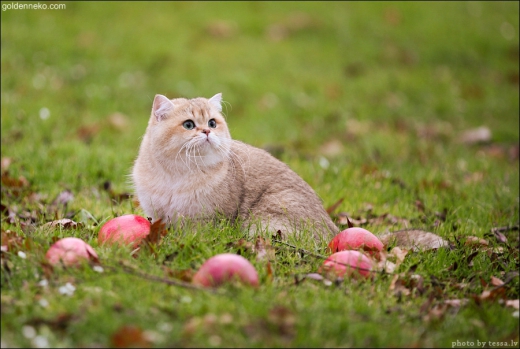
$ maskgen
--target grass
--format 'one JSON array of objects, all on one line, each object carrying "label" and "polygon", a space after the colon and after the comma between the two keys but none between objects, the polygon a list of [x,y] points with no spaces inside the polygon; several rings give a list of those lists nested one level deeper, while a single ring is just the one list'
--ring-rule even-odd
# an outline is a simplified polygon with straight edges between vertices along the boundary
[{"label": "grass", "polygon": [[[504,229],[507,243],[499,242],[490,231],[497,227],[518,227],[519,203],[518,2],[383,2],[257,2],[89,3],[67,2],[64,10],[2,10],[1,39],[2,244],[11,248],[2,254],[1,319],[2,347],[206,346],[225,347],[435,347],[470,346],[468,342],[499,342],[518,347],[518,311],[506,301],[518,299],[518,231]],[[129,250],[97,245],[99,225],[118,215],[142,212],[126,198],[131,189],[127,180],[156,92],[171,97],[210,97],[220,91],[229,104],[225,110],[233,138],[270,150],[287,163],[314,188],[327,207],[344,198],[334,213],[345,212],[351,217],[368,220],[363,226],[376,234],[412,227],[436,233],[452,243],[453,249],[408,253],[394,275],[378,274],[369,282],[348,281],[330,286],[301,277],[318,269],[322,259],[273,242],[272,275],[251,249],[237,244],[244,236],[238,228],[227,223],[182,231],[170,230],[154,254],[143,252],[132,258]],[[122,265],[168,280],[188,279],[208,257],[224,252],[240,253],[256,265],[262,285],[258,290],[228,287],[215,293],[178,287],[130,274]],[[43,255],[55,239],[67,236],[81,237],[95,248],[105,269],[101,274],[90,268],[47,270]],[[461,142],[464,131],[486,126],[492,136],[483,142]],[[44,226],[46,222],[67,217],[83,225],[70,229]],[[320,254],[326,245],[315,246],[311,241],[289,241],[292,245]],[[74,198],[63,205],[54,199],[68,189]],[[488,244],[465,245],[467,236],[485,238]],[[76,288],[71,296],[59,292],[68,282]],[[445,300],[468,300],[456,307]],[[493,277],[507,282],[495,289]]]}]

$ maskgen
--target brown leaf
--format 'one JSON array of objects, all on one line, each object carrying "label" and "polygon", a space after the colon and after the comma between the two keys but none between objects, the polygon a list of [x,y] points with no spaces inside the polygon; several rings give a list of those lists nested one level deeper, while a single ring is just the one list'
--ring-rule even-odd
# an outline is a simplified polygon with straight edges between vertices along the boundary
[{"label": "brown leaf", "polygon": [[[339,200],[332,205],[327,208],[326,211],[329,215],[333,213],[341,204],[344,200],[344,198],[340,198]],[[348,221],[348,216],[347,219]]]},{"label": "brown leaf", "polygon": [[38,317],[31,319],[26,322],[27,325],[35,326],[48,325],[51,329],[55,330],[59,330],[63,331],[69,326],[71,321],[78,317],[77,316],[69,313],[60,313],[56,318],[50,319],[46,319]]},{"label": "brown leaf", "polygon": [[269,240],[267,240],[259,236],[256,240],[253,251],[254,252],[256,253],[256,257],[257,261],[270,261],[275,259],[275,252]]},{"label": "brown leaf", "polygon": [[165,229],[166,225],[164,222],[163,224],[161,219],[160,219],[150,225],[150,232],[143,241],[145,243],[149,245],[156,245],[160,243],[162,239],[167,233],[167,229]]},{"label": "brown leaf", "polygon": [[268,314],[268,320],[270,324],[275,326],[279,334],[283,336],[292,337],[295,335],[296,316],[291,310],[286,307],[282,306],[276,306],[270,310]]},{"label": "brown leaf", "polygon": [[254,244],[253,243],[242,238],[237,241],[233,241],[227,244],[227,247],[233,247],[239,250],[243,250],[249,252],[253,252],[255,248]]},{"label": "brown leaf", "polygon": [[82,141],[85,143],[89,144],[92,140],[95,135],[98,134],[101,128],[98,124],[92,124],[90,125],[84,125],[78,128],[76,132],[77,137]]},{"label": "brown leaf", "polygon": [[[25,239],[14,232],[10,230],[5,230],[7,231],[2,230],[1,235],[1,239],[2,251],[6,252],[8,251],[12,253],[14,253],[21,249],[20,248],[24,246],[24,241]],[[5,249],[6,251],[3,250]]]},{"label": "brown leaf", "polygon": [[44,224],[44,226],[49,227],[54,227],[59,226],[63,229],[70,229],[83,226],[82,225],[82,223],[78,223],[70,219],[62,219],[58,220],[55,220]]},{"label": "brown leaf", "polygon": [[472,298],[479,304],[483,301],[494,301],[498,299],[505,299],[506,293],[506,288],[502,287],[498,287],[490,290],[485,290],[479,295],[473,295]]},{"label": "brown leaf", "polygon": [[8,172],[3,172],[1,176],[1,181],[4,186],[16,189],[28,188],[29,184],[28,180],[23,176],[19,176],[18,178],[14,178],[10,176],[9,176]]},{"label": "brown leaf", "polygon": [[500,279],[496,277],[492,276],[491,277],[490,284],[494,286],[500,286],[504,285],[504,282]]},{"label": "brown leaf", "polygon": [[149,348],[151,345],[150,341],[147,339],[143,331],[139,327],[131,325],[124,325],[117,330],[111,337],[111,343],[112,347],[119,348]]},{"label": "brown leaf", "polygon": [[407,250],[425,250],[436,249],[442,247],[448,247],[449,243],[436,234],[416,229],[412,229],[408,230],[403,230],[384,234],[378,237],[385,246],[393,245]]},{"label": "brown leaf", "polygon": [[465,239],[465,243],[463,243],[467,246],[478,247],[482,246],[486,247],[490,244],[489,243],[487,240],[483,239],[473,236],[469,236]]}]

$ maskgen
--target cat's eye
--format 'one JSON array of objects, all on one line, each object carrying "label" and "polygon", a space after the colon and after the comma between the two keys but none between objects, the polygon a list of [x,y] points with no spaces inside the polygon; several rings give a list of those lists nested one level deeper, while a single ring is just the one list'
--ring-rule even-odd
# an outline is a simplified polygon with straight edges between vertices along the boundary
[{"label": "cat's eye", "polygon": [[209,119],[208,126],[212,128],[216,128],[217,127],[217,123],[216,123],[215,119],[211,119],[210,121]]},{"label": "cat's eye", "polygon": [[183,125],[184,128],[188,130],[191,130],[196,127],[195,126],[194,122],[191,120],[188,120],[184,121],[182,125]]}]

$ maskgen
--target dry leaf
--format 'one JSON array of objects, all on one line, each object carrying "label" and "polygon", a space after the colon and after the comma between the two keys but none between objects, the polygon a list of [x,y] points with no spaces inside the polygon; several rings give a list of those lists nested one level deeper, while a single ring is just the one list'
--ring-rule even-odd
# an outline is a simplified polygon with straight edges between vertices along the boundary
[{"label": "dry leaf", "polygon": [[1,160],[1,172],[3,173],[7,171],[9,167],[12,162],[12,159],[8,157],[2,157]]},{"label": "dry leaf", "polygon": [[163,237],[167,234],[167,230],[165,229],[166,225],[164,222],[163,224],[161,219],[160,219],[150,225],[150,232],[143,241],[143,242],[148,244],[151,245],[156,245],[160,243]]},{"label": "dry leaf", "polygon": [[266,261],[274,260],[275,258],[275,252],[269,240],[267,240],[259,236],[256,240],[253,250],[256,254],[256,257],[257,261]]},{"label": "dry leaf", "polygon": [[49,227],[54,227],[59,226],[63,229],[68,229],[75,228],[82,225],[81,223],[78,223],[70,219],[62,219],[58,220],[55,220],[44,224],[44,226]]},{"label": "dry leaf", "polygon": [[493,276],[491,276],[491,279],[490,284],[494,286],[500,286],[504,285],[504,282],[500,279]]},{"label": "dry leaf", "polygon": [[25,188],[29,186],[29,183],[27,179],[23,176],[19,176],[18,178],[14,178],[9,176],[8,172],[3,172],[1,176],[1,181],[3,186],[16,189],[20,189]]},{"label": "dry leaf", "polygon": [[517,300],[506,300],[505,303],[506,307],[511,307],[515,309],[519,310],[519,304],[520,306],[519,299],[515,299]]},{"label": "dry leaf", "polygon": [[130,325],[125,325],[118,329],[111,337],[111,343],[112,347],[117,348],[150,348],[151,344],[147,337],[146,337],[144,333],[139,327]]},{"label": "dry leaf", "polygon": [[379,236],[380,241],[386,246],[393,245],[402,249],[411,250],[425,250],[436,249],[442,247],[448,247],[449,243],[436,234],[416,229],[412,229],[408,230],[405,230],[388,233]]},{"label": "dry leaf", "polygon": [[483,239],[473,236],[469,236],[465,239],[465,243],[463,243],[467,246],[472,246],[476,247],[481,246],[488,246],[489,244],[489,242],[487,240]]},{"label": "dry leaf", "polygon": [[65,206],[74,199],[74,197],[73,193],[69,190],[65,190],[60,193],[57,196],[53,201],[51,205],[56,206],[56,205],[59,206],[60,205]]},{"label": "dry leaf", "polygon": [[[340,205],[343,202],[344,198],[340,198],[339,200],[332,205],[327,208],[326,211],[329,215],[333,213]],[[348,221],[348,216],[347,219]]]},{"label": "dry leaf", "polygon": [[475,144],[482,143],[486,143],[490,142],[492,138],[492,134],[490,129],[486,126],[482,126],[477,128],[468,130],[462,132],[459,138],[460,142],[470,145]]}]

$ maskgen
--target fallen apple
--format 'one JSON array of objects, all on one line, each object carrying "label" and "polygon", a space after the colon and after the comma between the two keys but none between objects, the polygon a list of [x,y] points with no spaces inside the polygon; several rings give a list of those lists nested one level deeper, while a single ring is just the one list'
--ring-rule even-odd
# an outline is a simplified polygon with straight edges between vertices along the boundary
[{"label": "fallen apple", "polygon": [[357,227],[353,227],[344,230],[337,234],[331,241],[328,246],[329,252],[333,253],[345,250],[357,250],[361,249],[367,252],[368,254],[373,255],[383,250],[384,246],[382,242],[373,234],[369,231],[365,229]]},{"label": "fallen apple", "polygon": [[66,237],[55,242],[49,249],[46,254],[47,261],[52,265],[62,264],[66,266],[72,266],[81,264],[83,262],[90,260],[97,260],[98,257],[94,249],[88,244],[79,238],[71,237]]},{"label": "fallen apple", "polygon": [[194,276],[192,280],[194,284],[206,287],[214,287],[222,285],[229,282],[237,281],[243,284],[257,287],[259,283],[257,271],[249,261],[243,257],[235,254],[225,253],[210,257],[200,268]]},{"label": "fallen apple", "polygon": [[100,229],[98,237],[98,243],[101,245],[105,243],[114,244],[112,243],[123,244],[132,244],[132,248],[136,248],[140,243],[150,232],[151,223],[146,218],[133,214],[129,214],[114,218],[106,222]]},{"label": "fallen apple", "polygon": [[359,251],[349,250],[337,252],[328,257],[320,268],[319,273],[331,277],[331,276],[335,278],[348,276],[356,278],[357,277],[366,278],[370,277],[370,271],[372,270],[373,264],[372,260]]}]

